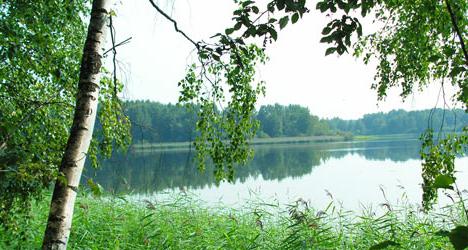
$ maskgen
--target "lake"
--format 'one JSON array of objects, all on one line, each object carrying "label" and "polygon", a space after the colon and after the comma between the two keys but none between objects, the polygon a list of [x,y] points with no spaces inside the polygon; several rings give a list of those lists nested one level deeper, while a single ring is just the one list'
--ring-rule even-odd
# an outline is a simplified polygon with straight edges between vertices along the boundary
[{"label": "lake", "polygon": [[[111,159],[102,161],[100,170],[94,170],[88,167],[84,174],[84,181],[88,178],[92,178],[110,192],[129,195],[135,198],[146,198],[170,193],[189,192],[209,205],[222,204],[226,206],[241,206],[246,200],[259,199],[270,203],[285,204],[290,203],[300,198],[310,202],[317,210],[326,207],[332,200],[347,210],[359,210],[363,208],[376,207],[383,203],[397,204],[404,201],[420,205],[422,194],[421,162],[419,155],[420,144],[419,139],[407,139],[300,144],[264,145],[255,147],[255,157],[248,165],[237,168],[234,183],[223,182],[217,185],[212,173],[212,167],[208,165],[204,174],[198,171],[193,161],[193,151],[186,149],[130,151],[125,155],[115,155]],[[456,159],[457,183],[461,190],[468,189],[468,157]],[[451,201],[441,193],[439,205],[447,204]]]}]

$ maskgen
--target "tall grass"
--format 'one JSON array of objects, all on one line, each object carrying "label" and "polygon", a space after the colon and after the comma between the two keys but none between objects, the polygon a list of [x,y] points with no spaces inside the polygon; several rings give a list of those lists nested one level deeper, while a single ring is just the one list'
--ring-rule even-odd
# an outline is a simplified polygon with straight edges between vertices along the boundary
[{"label": "tall grass", "polygon": [[[360,214],[342,211],[332,203],[324,211],[316,211],[306,202],[300,200],[284,208],[274,204],[267,204],[260,202],[251,202],[241,209],[222,207],[210,209],[189,195],[180,195],[164,201],[129,202],[124,199],[115,197],[95,198],[85,195],[79,197],[76,206],[72,232],[69,243],[69,249],[288,249],[380,249],[387,246],[391,249],[453,249],[447,237],[441,236],[436,232],[450,229],[459,224],[467,224],[459,205],[448,207],[436,213],[424,214],[414,207],[407,205],[397,208],[386,205],[385,212],[379,213],[369,210]],[[30,220],[24,223],[24,237],[14,236],[0,228],[0,249],[39,249],[48,211],[48,200],[34,204]]]}]

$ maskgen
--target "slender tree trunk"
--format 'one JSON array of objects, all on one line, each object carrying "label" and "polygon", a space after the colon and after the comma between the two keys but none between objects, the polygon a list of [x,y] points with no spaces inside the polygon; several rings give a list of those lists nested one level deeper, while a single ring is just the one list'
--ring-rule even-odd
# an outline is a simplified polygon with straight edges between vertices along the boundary
[{"label": "slender tree trunk", "polygon": [[98,100],[102,52],[105,42],[109,9],[111,0],[93,0],[90,23],[89,22],[87,37],[85,43],[81,64],[77,97],[73,123],[70,134],[61,164],[59,170],[59,175],[56,182],[51,202],[48,221],[43,241],[43,249],[66,249],[71,227],[75,201],[82,172],[92,135],[96,116]]}]

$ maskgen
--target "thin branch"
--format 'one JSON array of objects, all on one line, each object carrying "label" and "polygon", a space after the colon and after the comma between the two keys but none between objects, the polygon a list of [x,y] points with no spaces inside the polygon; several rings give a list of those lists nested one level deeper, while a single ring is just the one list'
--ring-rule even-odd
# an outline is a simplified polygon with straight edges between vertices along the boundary
[{"label": "thin branch", "polygon": [[174,24],[174,28],[176,31],[177,32],[181,34],[190,42],[197,48],[199,47],[199,44],[192,39],[184,32],[178,28],[177,22],[173,19],[161,9],[155,4],[153,0],[149,0],[149,1],[154,8],[162,15],[167,19]]},{"label": "thin branch", "polygon": [[132,38],[133,37],[130,37],[121,42],[117,44],[111,48],[107,50],[102,54],[105,55],[109,52],[114,50],[116,48],[122,45],[124,45],[128,43],[129,43]]},{"label": "thin branch", "polygon": [[268,13],[268,16],[270,12],[267,10],[264,11],[259,15],[258,16],[253,22],[252,20],[252,24],[256,23],[264,14]]},{"label": "thin branch", "polygon": [[445,91],[444,84],[444,80],[442,80],[441,86],[442,92],[443,102],[444,100],[443,108],[442,119],[438,133],[437,141],[439,141],[442,133],[442,131],[444,127],[445,120],[446,108],[445,110],[446,106]]},{"label": "thin branch", "polygon": [[3,169],[5,170],[0,169],[0,172],[14,172],[18,173],[18,171],[14,169],[8,168],[10,169]]},{"label": "thin branch", "polygon": [[449,2],[449,0],[445,0],[446,5],[451,18],[451,21],[454,28],[460,41],[461,47],[464,54],[465,59],[465,63],[468,67],[468,53],[465,46],[464,40],[462,36],[462,34],[458,26],[455,15],[453,12],[453,11]]},{"label": "thin branch", "polygon": [[117,84],[116,65],[116,53],[117,55],[115,40],[115,30],[113,24],[113,22],[112,13],[109,17],[110,22],[109,25],[111,37],[112,46],[113,58],[112,60],[113,64],[113,77],[114,97],[117,97]]}]

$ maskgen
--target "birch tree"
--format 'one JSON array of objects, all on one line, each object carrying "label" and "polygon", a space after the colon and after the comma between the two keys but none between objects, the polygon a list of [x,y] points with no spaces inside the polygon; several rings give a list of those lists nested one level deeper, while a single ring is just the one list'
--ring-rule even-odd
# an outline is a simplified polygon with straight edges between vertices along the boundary
[{"label": "birch tree", "polygon": [[[66,146],[73,117],[81,60],[86,32],[86,18],[90,15],[90,6],[87,0],[74,1],[50,0],[27,1],[19,0],[0,1],[0,159],[0,226],[4,227],[8,232],[24,236],[23,232],[27,230],[28,212],[32,201],[44,198],[44,192],[56,180],[59,166]],[[97,154],[110,156],[110,145],[126,145],[129,141],[129,120],[121,113],[122,109],[115,95],[122,90],[122,83],[111,80],[109,72],[103,69],[99,97],[101,106],[98,110],[99,125],[96,130],[88,156],[94,163]]]},{"label": "birch tree", "polygon": [[110,10],[110,0],[93,0],[88,31],[83,51],[75,110],[73,122],[65,151],[60,167],[51,202],[49,216],[43,242],[43,249],[66,249],[71,228],[74,206],[81,175],[92,137],[97,111],[100,83],[100,74],[102,63],[103,49],[105,45],[107,30],[107,26]]}]

